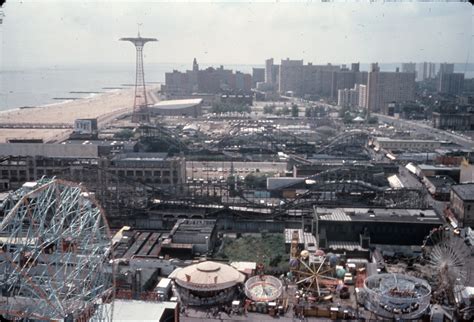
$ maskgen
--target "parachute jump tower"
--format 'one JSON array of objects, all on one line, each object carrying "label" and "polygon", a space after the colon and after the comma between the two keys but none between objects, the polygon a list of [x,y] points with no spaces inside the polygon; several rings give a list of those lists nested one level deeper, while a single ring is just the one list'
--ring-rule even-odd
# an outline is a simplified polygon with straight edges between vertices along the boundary
[{"label": "parachute jump tower", "polygon": [[150,120],[146,91],[144,71],[143,62],[143,48],[146,43],[153,41],[157,41],[157,38],[145,38],[141,37],[139,31],[137,37],[120,38],[120,41],[128,41],[132,43],[136,48],[136,70],[135,93],[134,104],[132,118],[132,123],[148,124]]}]

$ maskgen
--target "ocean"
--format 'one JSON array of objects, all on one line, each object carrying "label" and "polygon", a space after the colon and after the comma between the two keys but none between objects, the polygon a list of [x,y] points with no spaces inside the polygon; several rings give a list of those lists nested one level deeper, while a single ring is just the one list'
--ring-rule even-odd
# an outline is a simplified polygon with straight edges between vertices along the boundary
[{"label": "ocean", "polygon": [[[85,98],[94,95],[89,92],[105,92],[120,87],[127,88],[126,84],[133,84],[135,80],[135,63],[130,64],[113,64],[66,66],[57,66],[42,68],[13,69],[0,71],[0,111],[8,110],[26,106],[40,106],[58,103],[64,101],[68,98]],[[149,64],[145,63],[145,80],[147,84],[164,83],[166,72],[170,72],[174,69],[182,71],[192,68],[192,64],[172,64],[168,63],[158,64]],[[260,67],[256,65],[225,65],[225,68],[251,73],[253,67]],[[203,69],[209,65],[201,65]],[[220,65],[212,65],[216,68]]]},{"label": "ocean", "polygon": [[[12,69],[0,71],[0,111],[8,110],[26,106],[39,106],[58,103],[69,98],[83,98],[94,95],[86,92],[105,92],[117,87],[123,87],[127,84],[133,84],[135,80],[135,63],[126,64],[110,64],[67,66],[55,66],[44,68],[30,68],[19,70]],[[145,77],[147,83],[165,83],[165,73],[174,70],[184,71],[192,68],[191,64],[167,63],[145,63]],[[474,64],[455,64],[455,72],[465,72],[466,78],[474,78]],[[224,64],[225,68],[251,73],[253,67],[264,67],[264,65],[234,65]],[[401,64],[380,64],[382,70],[393,70]],[[361,64],[361,70],[368,70],[368,64]],[[210,66],[202,64],[201,69]],[[215,68],[220,64],[213,64]],[[72,92],[83,92],[81,93],[70,93]]]}]

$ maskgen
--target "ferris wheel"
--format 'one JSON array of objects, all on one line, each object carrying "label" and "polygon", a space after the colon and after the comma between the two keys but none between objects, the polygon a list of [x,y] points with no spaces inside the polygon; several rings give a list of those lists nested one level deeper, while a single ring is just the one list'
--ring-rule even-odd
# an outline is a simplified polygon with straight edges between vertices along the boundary
[{"label": "ferris wheel", "polygon": [[467,260],[471,255],[471,249],[459,235],[456,231],[453,231],[449,226],[446,226],[433,229],[425,239],[422,246],[423,250],[423,255],[429,267],[430,277],[434,282],[435,285],[433,295],[433,301],[441,302],[446,298],[452,302],[455,294],[460,292],[464,286],[468,283],[470,276],[470,269]]},{"label": "ferris wheel", "polygon": [[23,319],[84,321],[95,320],[106,321],[112,318],[114,287],[113,271],[108,263],[113,260],[111,252],[111,236],[104,213],[91,194],[80,185],[56,179],[43,179],[36,182],[27,183],[20,189],[9,195],[0,208],[0,282],[1,296],[0,315],[11,320]]},{"label": "ferris wheel", "polygon": [[302,258],[299,259],[299,269],[295,269],[293,272],[297,275],[298,278],[296,284],[303,287],[307,291],[312,291],[319,297],[326,295],[331,292],[324,292],[323,290],[328,288],[335,287],[340,284],[340,281],[336,278],[329,276],[333,269],[326,264],[326,256],[323,260],[319,265],[314,263],[306,263],[304,259]]}]

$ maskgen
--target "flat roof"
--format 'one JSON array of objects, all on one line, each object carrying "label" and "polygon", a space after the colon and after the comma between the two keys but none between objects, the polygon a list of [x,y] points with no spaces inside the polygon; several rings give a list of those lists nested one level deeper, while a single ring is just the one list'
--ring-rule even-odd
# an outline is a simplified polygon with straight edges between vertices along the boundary
[{"label": "flat roof", "polygon": [[166,309],[176,309],[178,303],[174,302],[149,302],[133,300],[124,300],[118,299],[114,301],[113,318],[114,321],[131,320],[136,321],[159,321],[163,314]]},{"label": "flat roof", "polygon": [[445,166],[439,165],[435,165],[419,164],[418,167],[421,170],[439,170],[456,171],[460,171],[460,167],[459,166],[455,167]]},{"label": "flat roof", "polygon": [[60,144],[67,145],[69,144],[74,145],[88,145],[105,146],[126,145],[133,145],[137,144],[137,141],[133,141],[113,140],[68,140]]},{"label": "flat roof", "polygon": [[455,185],[451,186],[452,189],[461,199],[466,201],[470,201],[474,200],[474,184],[463,184],[461,185]]},{"label": "flat roof", "polygon": [[445,186],[448,185],[453,185],[457,183],[451,178],[451,177],[443,175],[439,175],[437,176],[426,176],[425,178],[431,182],[434,186],[439,187]]},{"label": "flat roof", "polygon": [[40,156],[60,158],[97,158],[99,154],[97,145],[90,145],[88,144],[84,145],[53,143],[0,143],[0,156]]},{"label": "flat roof", "polygon": [[439,143],[439,141],[433,140],[428,140],[410,139],[396,139],[385,137],[377,137],[374,139],[380,142],[407,142],[426,143]]},{"label": "flat roof", "polygon": [[320,221],[336,221],[341,222],[345,221],[360,222],[395,222],[418,223],[423,223],[442,224],[442,221],[433,209],[405,209],[383,208],[333,208],[317,207],[316,212]]},{"label": "flat roof", "polygon": [[114,161],[158,161],[168,159],[174,159],[168,157],[168,153],[162,152],[132,152],[130,153],[124,153],[120,154],[113,158]]},{"label": "flat roof", "polygon": [[179,109],[186,108],[198,105],[204,100],[200,98],[195,98],[197,99],[187,99],[169,100],[161,101],[153,105],[152,108],[163,109]]}]

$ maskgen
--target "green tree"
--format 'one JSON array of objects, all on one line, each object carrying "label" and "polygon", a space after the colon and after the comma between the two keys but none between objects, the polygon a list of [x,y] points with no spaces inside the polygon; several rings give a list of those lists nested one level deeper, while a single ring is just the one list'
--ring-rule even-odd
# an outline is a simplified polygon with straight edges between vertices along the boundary
[{"label": "green tree", "polygon": [[252,189],[261,188],[265,188],[266,186],[266,176],[261,176],[252,174],[248,174],[244,179],[244,183],[246,187]]},{"label": "green tree", "polygon": [[265,105],[263,111],[264,114],[274,114],[275,112],[275,106],[273,105]]},{"label": "green tree", "polygon": [[372,116],[368,119],[368,123],[371,124],[377,124],[378,122],[378,118],[376,116]]},{"label": "green tree", "polygon": [[124,129],[114,134],[114,137],[121,140],[127,140],[133,137],[134,136],[134,132],[130,129]]},{"label": "green tree", "polygon": [[272,257],[269,262],[269,266],[272,267],[278,267],[280,262],[282,261],[282,255],[280,254],[277,255]]},{"label": "green tree", "polygon": [[281,113],[284,115],[288,115],[290,114],[290,110],[286,105],[282,108]]},{"label": "green tree", "polygon": [[291,107],[291,113],[292,117],[298,117],[299,115],[299,110],[298,105],[293,103]]},{"label": "green tree", "polygon": [[214,102],[211,108],[211,112],[214,113],[220,114],[221,113],[234,112],[243,113],[245,112],[250,113],[251,109],[250,110],[250,106],[243,104],[228,103],[218,102]]},{"label": "green tree", "polygon": [[234,176],[228,176],[227,179],[227,184],[229,188],[230,191],[235,191],[235,183],[236,181]]}]

